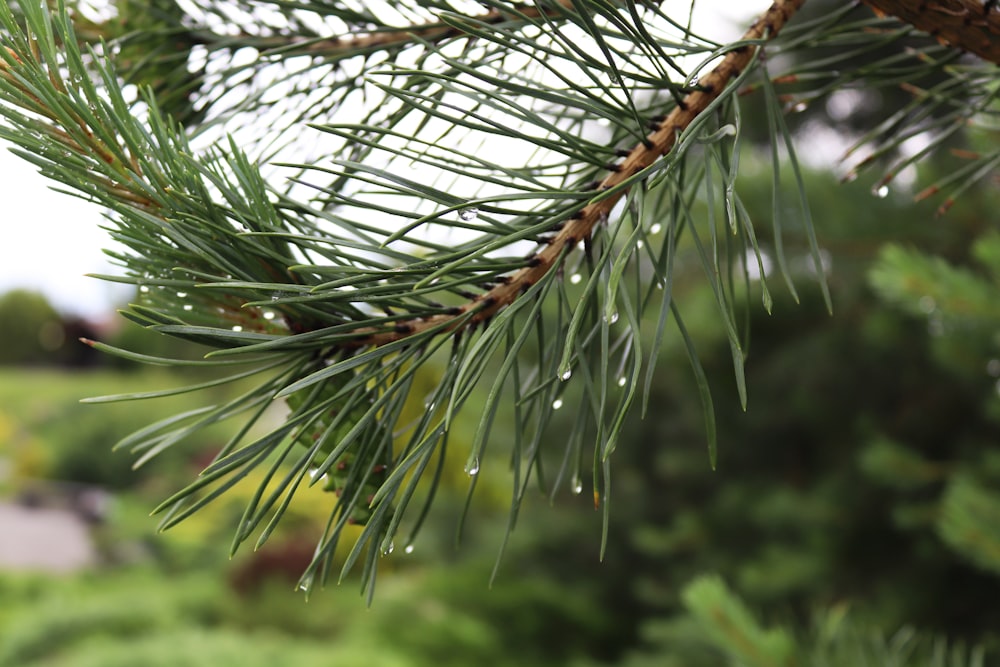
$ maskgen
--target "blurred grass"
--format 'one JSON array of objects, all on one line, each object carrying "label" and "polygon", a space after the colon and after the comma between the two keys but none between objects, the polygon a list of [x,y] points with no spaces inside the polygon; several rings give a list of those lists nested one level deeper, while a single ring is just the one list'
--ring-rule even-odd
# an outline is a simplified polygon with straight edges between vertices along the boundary
[{"label": "blurred grass", "polygon": [[[133,470],[133,455],[126,451],[111,451],[114,444],[124,436],[157,420],[219,399],[233,389],[221,388],[149,401],[89,405],[80,403],[81,398],[132,391],[146,391],[185,384],[191,380],[159,369],[149,369],[140,373],[108,370],[77,372],[9,368],[0,368],[0,454],[10,458],[14,480],[29,478],[61,479],[119,489],[132,487],[150,477],[148,469]],[[170,477],[180,471],[193,453],[222,445],[230,430],[225,423],[200,432],[157,459],[155,477]]]}]

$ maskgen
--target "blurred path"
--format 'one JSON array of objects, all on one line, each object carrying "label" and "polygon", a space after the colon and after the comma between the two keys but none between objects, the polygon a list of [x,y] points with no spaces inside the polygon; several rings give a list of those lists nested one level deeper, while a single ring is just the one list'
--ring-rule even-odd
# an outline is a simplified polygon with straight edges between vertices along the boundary
[{"label": "blurred path", "polygon": [[70,572],[96,563],[97,555],[86,525],[77,514],[65,509],[33,508],[0,502],[0,570],[30,570],[52,572]]}]

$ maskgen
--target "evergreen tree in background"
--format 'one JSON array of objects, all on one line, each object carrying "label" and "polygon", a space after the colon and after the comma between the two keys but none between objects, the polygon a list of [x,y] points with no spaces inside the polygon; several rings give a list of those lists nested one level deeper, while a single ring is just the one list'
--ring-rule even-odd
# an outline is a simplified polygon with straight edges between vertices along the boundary
[{"label": "evergreen tree in background", "polygon": [[[121,274],[106,278],[135,284],[140,297],[123,314],[146,328],[209,347],[204,359],[171,360],[90,342],[95,347],[138,361],[216,368],[220,377],[192,387],[95,400],[130,400],[255,379],[251,391],[146,427],[120,442],[144,462],[203,427],[233,419],[234,435],[195,481],[162,504],[165,527],[182,521],[254,471],[263,479],[236,528],[235,542],[265,543],[301,486],[318,483],[330,491],[330,521],[301,584],[307,590],[330,576],[335,547],[351,525],[361,527],[341,571],[359,567],[370,595],[379,557],[413,541],[457,446],[474,490],[480,475],[512,474],[511,530],[528,490],[586,492],[603,515],[602,551],[613,540],[614,456],[635,456],[649,441],[626,438],[629,416],[665,410],[654,389],[656,375],[680,370],[659,360],[661,348],[677,345],[689,360],[707,439],[706,467],[717,463],[717,437],[746,406],[755,383],[744,367],[758,316],[818,285],[803,307],[835,308],[836,267],[830,268],[796,154],[796,138],[820,152],[808,114],[791,124],[787,114],[825,103],[851,122],[852,179],[880,166],[873,192],[884,198],[907,168],[933,157],[918,195],[945,213],[980,185],[995,182],[1000,15],[990,2],[866,0],[863,5],[777,0],[737,40],[722,45],[699,35],[690,8],[668,3],[553,0],[542,2],[122,2],[107,17],[87,6],[1,3],[0,135],[60,186],[109,210]],[[888,302],[933,318],[930,326],[976,329],[979,350],[995,354],[996,239],[986,234],[973,248],[984,270],[978,276],[905,248],[887,248],[871,282]],[[996,499],[985,471],[949,471],[936,526],[942,540],[980,568],[997,570]],[[699,580],[685,600],[696,616],[748,630],[769,658],[735,654],[745,664],[791,664],[792,640],[753,629],[753,621],[715,580]],[[903,443],[873,436],[862,466],[891,486],[942,480],[940,469]],[[736,379],[736,405],[719,402],[717,375],[697,337],[709,315],[725,333],[728,373]],[[748,145],[765,145],[767,187],[742,190],[742,169],[760,171]],[[473,415],[471,441],[450,441],[455,424]],[[511,439],[492,443],[491,430],[509,419]],[[265,417],[277,398],[289,408],[276,423]],[[808,351],[785,375],[811,373]],[[707,289],[711,314],[690,295]],[[796,395],[759,398],[786,402],[795,411]],[[732,613],[712,613],[712,599]]]},{"label": "evergreen tree in background", "polygon": [[5,322],[0,343],[0,364],[6,365],[15,364],[35,365],[51,362],[51,355],[62,346],[65,338],[62,321],[58,313],[41,294],[23,290],[14,290],[0,296],[0,317]]}]

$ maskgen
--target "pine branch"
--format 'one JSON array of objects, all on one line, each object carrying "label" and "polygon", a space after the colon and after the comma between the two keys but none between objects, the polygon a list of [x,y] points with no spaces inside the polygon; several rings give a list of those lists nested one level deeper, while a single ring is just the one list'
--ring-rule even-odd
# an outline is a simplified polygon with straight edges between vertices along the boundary
[{"label": "pine branch", "polygon": [[[197,480],[162,504],[168,528],[216,498],[253,471],[269,468],[237,531],[234,547],[263,525],[258,544],[267,539],[302,480],[331,478],[327,489],[340,492],[305,582],[324,578],[343,527],[355,519],[365,526],[343,568],[346,572],[369,546],[364,581],[372,586],[376,554],[388,549],[424,469],[443,446],[455,415],[486,375],[492,385],[469,452],[467,472],[477,474],[501,396],[512,384],[517,394],[515,517],[532,469],[539,465],[544,429],[562,402],[572,366],[585,381],[573,439],[553,490],[571,466],[574,493],[581,489],[582,437],[594,437],[594,500],[609,522],[610,457],[646,370],[647,394],[656,356],[644,352],[639,317],[650,302],[661,306],[657,342],[670,315],[676,319],[698,377],[702,372],[668,288],[678,236],[689,229],[731,340],[742,395],[742,353],[723,276],[732,274],[716,245],[715,219],[709,221],[710,243],[697,238],[689,207],[707,171],[721,170],[728,212],[739,211],[729,160],[731,125],[707,137],[710,113],[728,103],[765,39],[773,38],[803,1],[777,1],[738,42],[717,50],[686,35],[679,45],[638,32],[639,14],[623,22],[622,9],[573,3],[562,16],[540,15],[540,25],[470,25],[464,59],[451,57],[425,38],[415,45],[429,69],[366,70],[367,80],[401,103],[385,127],[363,124],[317,128],[344,138],[348,159],[329,159],[341,172],[314,164],[295,166],[338,176],[334,186],[320,189],[331,201],[302,203],[275,191],[234,143],[195,154],[182,132],[152,105],[145,119],[132,116],[111,68],[92,58],[103,91],[92,82],[67,15],[29,7],[26,29],[0,10],[10,41],[0,82],[3,113],[16,130],[3,130],[43,172],[115,211],[112,235],[132,251],[118,257],[131,275],[117,279],[147,290],[125,315],[150,329],[214,346],[212,357],[238,356],[255,367],[230,379],[268,373],[252,391],[223,404],[155,424],[121,440],[143,462],[207,425],[239,415],[245,423]],[[508,189],[486,203],[483,224],[449,221],[449,227],[474,229],[479,236],[457,247],[409,239],[408,229],[461,208],[465,198],[391,170],[407,159]],[[398,132],[410,109],[458,126],[551,152],[539,164],[510,168],[433,139]],[[417,371],[451,343],[451,358],[416,425],[397,430]],[[719,64],[694,86],[670,82],[673,56],[702,53]],[[591,275],[572,305],[559,267],[582,241]],[[246,444],[251,427],[274,398],[287,398],[291,413],[283,423]],[[639,141],[624,152],[585,138],[579,108],[612,125],[610,142]],[[525,77],[496,67],[511,52],[534,49],[536,69]],[[646,248],[647,205],[667,227],[660,258]],[[638,284],[639,252],[651,255],[663,295]],[[549,89],[538,86],[547,75],[560,76],[547,60],[558,59],[583,73],[585,82],[562,78]],[[363,218],[381,210],[413,223],[397,234]],[[534,239],[546,246],[527,259],[498,256],[503,249]],[[727,218],[739,247],[753,236],[745,214]],[[597,59],[559,31],[564,24],[573,36],[585,35],[604,55]],[[646,94],[645,108],[671,108],[670,115],[648,122],[633,98]],[[706,165],[669,176],[671,168],[702,152]],[[710,458],[715,462],[711,402],[705,399]],[[537,344],[537,362],[529,372],[518,359]],[[385,205],[386,195],[409,197],[416,207]],[[542,306],[559,303],[555,322],[546,323]],[[627,197],[627,214],[611,219],[612,208]],[[342,205],[363,215],[354,221],[335,212]],[[369,151],[371,147],[389,154],[389,170]],[[598,173],[605,177],[583,191],[578,186]],[[620,308],[628,325],[611,331]],[[447,94],[475,101],[457,107]],[[640,58],[621,46],[639,43]],[[424,203],[437,208],[428,215],[416,212]],[[266,318],[280,311],[286,326]],[[419,249],[392,247],[398,239]],[[459,335],[479,325],[478,336]],[[149,394],[98,399],[126,400]]]},{"label": "pine branch", "polygon": [[[314,12],[355,37],[332,40],[290,20],[276,36],[241,17],[229,49],[256,42],[269,50],[209,72],[194,89],[233,113],[250,125],[248,142],[229,137],[199,152],[181,129],[146,91],[149,112],[138,118],[104,52],[83,54],[62,5],[54,13],[26,4],[24,27],[0,4],[7,50],[0,50],[0,112],[8,122],[0,131],[47,175],[111,210],[112,236],[128,248],[117,257],[141,295],[124,315],[153,330],[213,346],[206,364],[238,359],[254,366],[230,379],[268,373],[253,389],[229,401],[155,424],[121,440],[144,461],[207,425],[239,415],[242,426],[197,480],[164,502],[164,526],[174,525],[255,472],[261,482],[238,527],[233,548],[259,530],[258,545],[267,539],[301,484],[321,484],[333,493],[330,520],[303,583],[325,578],[342,531],[352,521],[363,527],[342,571],[363,558],[365,583],[370,587],[378,555],[390,549],[412,497],[430,506],[437,481],[420,477],[443,454],[457,415],[476,390],[486,389],[465,467],[475,484],[494,423],[504,417],[500,398],[513,396],[511,528],[531,475],[551,494],[569,477],[572,492],[582,492],[586,449],[592,445],[593,498],[609,523],[610,461],[628,413],[650,389],[658,352],[671,319],[695,370],[714,465],[714,413],[704,374],[673,294],[674,274],[689,265],[704,273],[731,347],[738,393],[745,405],[744,345],[733,301],[751,281],[747,256],[756,255],[765,308],[771,303],[755,228],[735,188],[743,133],[738,88],[760,72],[773,154],[774,247],[783,272],[782,225],[802,231],[822,285],[823,269],[783,107],[763,67],[763,50],[846,44],[869,49],[868,26],[839,27],[846,8],[809,25],[784,27],[805,0],[777,0],[738,41],[722,46],[700,39],[649,3],[560,0],[530,7],[493,2],[485,15],[462,15],[438,0],[410,0],[357,10],[326,3]],[[247,154],[304,122],[322,147],[296,163],[283,191],[270,182]],[[543,479],[542,452],[553,412],[578,399],[560,471]],[[140,64],[154,80],[163,64],[187,74],[189,52],[164,49]],[[261,436],[250,430],[274,399],[287,399],[288,416]],[[262,80],[244,84],[245,71],[264,72],[283,54],[315,55]],[[780,148],[785,146],[798,188],[784,194]],[[410,28],[391,27],[377,12],[400,5]],[[152,33],[159,39],[185,27],[172,14]],[[797,197],[801,210],[785,224],[779,218]],[[692,75],[677,64],[704,59]],[[812,64],[820,71],[837,61],[823,57]],[[348,109],[357,91],[369,104]],[[430,382],[417,382],[418,373],[436,373]]]},{"label": "pine branch", "polygon": [[991,1],[983,2],[976,0],[938,0],[932,3],[925,0],[861,0],[881,16],[892,15],[935,37],[943,43],[970,52],[990,62],[1000,65],[1000,12],[996,11],[996,3]]},{"label": "pine branch", "polygon": [[[146,313],[139,306],[131,317],[144,326],[181,327],[188,338],[223,348],[259,341],[262,336],[284,334],[310,321],[308,312],[300,311],[291,316],[288,308],[276,308],[284,316],[273,321],[255,321],[256,313],[245,308],[246,300],[221,293],[195,289],[202,281],[220,278],[295,286],[299,277],[286,269],[295,261],[284,241],[248,242],[244,231],[263,233],[277,229],[278,212],[269,199],[259,171],[232,144],[230,156],[216,151],[196,158],[180,128],[153,113],[148,130],[126,111],[128,106],[118,90],[108,86],[106,99],[92,81],[80,75],[82,60],[70,62],[75,74],[67,77],[54,62],[54,54],[26,39],[19,52],[7,46],[0,55],[0,98],[10,106],[6,116],[20,131],[0,127],[0,134],[29,150],[19,152],[39,166],[43,174],[73,187],[80,195],[115,212],[120,220],[110,234],[128,246],[145,249],[130,257],[119,257],[133,275],[110,279],[139,285],[144,292],[151,281],[200,305],[198,313],[190,301],[183,309],[184,321],[173,315]],[[236,329],[217,335],[188,325],[213,323],[229,321]],[[178,308],[178,299],[155,295],[162,304]],[[223,192],[223,202],[215,201],[206,193],[214,187]],[[47,34],[47,48],[56,45],[52,34]],[[102,71],[106,83],[111,77]],[[45,80],[51,88],[38,84]]]},{"label": "pine branch", "polygon": [[684,131],[719,98],[730,82],[751,63],[760,41],[775,37],[784,25],[806,0],[776,0],[731,47],[723,59],[711,72],[700,79],[695,87],[667,117],[653,122],[652,133],[626,153],[622,162],[609,166],[608,173],[594,188],[596,194],[590,202],[559,229],[549,244],[530,259],[528,266],[503,279],[499,285],[465,305],[456,307],[454,313],[400,322],[393,332],[358,331],[360,338],[350,346],[383,345],[434,328],[442,332],[452,332],[460,326],[473,327],[491,318],[527,291],[558,264],[560,258],[592,235],[595,228],[608,217],[611,210],[648,168],[671,151]]},{"label": "pine branch", "polygon": [[[247,45],[266,50],[271,54],[279,54],[283,56],[306,55],[340,58],[375,51],[385,50],[422,42],[438,43],[467,35],[461,26],[463,19],[482,25],[493,25],[512,20],[527,21],[544,18],[557,18],[559,14],[556,10],[538,6],[521,5],[509,8],[494,8],[481,15],[452,15],[453,19],[450,23],[416,24],[404,27],[383,28],[369,34],[345,37],[313,38],[277,36],[258,37],[244,32],[240,37],[246,39]],[[572,0],[555,0],[556,4],[564,10],[572,7]]]}]

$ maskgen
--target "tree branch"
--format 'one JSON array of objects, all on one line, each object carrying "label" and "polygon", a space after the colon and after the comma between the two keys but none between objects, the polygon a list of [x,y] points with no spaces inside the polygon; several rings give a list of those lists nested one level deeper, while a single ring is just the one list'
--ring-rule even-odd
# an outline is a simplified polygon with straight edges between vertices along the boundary
[{"label": "tree branch", "polygon": [[996,11],[990,3],[984,3],[977,0],[938,0],[932,3],[925,0],[861,0],[880,16],[891,15],[935,37],[943,43],[965,50],[1000,66],[1000,12]]},{"label": "tree branch", "polygon": [[[298,55],[307,54],[313,56],[342,57],[364,52],[382,50],[410,43],[415,41],[438,42],[467,35],[460,27],[440,23],[380,30],[359,36],[312,39],[297,37],[289,38],[282,36],[259,37],[243,35],[250,38],[249,44],[257,48],[281,53],[285,55]],[[480,24],[496,24],[509,20],[529,20],[546,16],[553,17],[552,11],[529,5],[525,5],[507,10],[493,9],[482,15],[465,17]],[[557,4],[564,9],[572,8],[572,0],[558,0]],[[225,43],[231,43],[232,39],[226,36]]]},{"label": "tree branch", "polygon": [[[655,123],[647,137],[625,153],[623,161],[610,167],[608,173],[596,186],[593,199],[569,220],[559,225],[553,223],[554,236],[548,245],[529,258],[527,266],[502,279],[500,284],[462,305],[450,309],[444,314],[400,320],[390,327],[360,327],[336,347],[343,349],[380,346],[434,329],[439,333],[453,332],[461,328],[472,327],[488,320],[509,305],[560,263],[562,259],[581,242],[591,237],[595,228],[607,219],[612,209],[628,191],[627,181],[672,151],[680,134],[689,127],[751,62],[758,48],[751,43],[774,37],[806,0],[775,0],[771,7],[761,15],[714,69],[698,81],[694,91],[685,96],[667,117]],[[156,206],[145,198],[143,187],[130,187],[137,174],[132,173],[123,181],[105,178],[99,184],[114,197],[149,211]],[[69,145],[64,138],[63,143],[79,153],[79,143]],[[99,142],[93,147],[107,161]],[[17,64],[20,60],[8,49],[10,60]],[[498,23],[503,16],[491,11],[487,16],[495,16]],[[0,71],[5,78],[11,77],[5,66]],[[134,193],[140,201],[122,195]],[[560,0],[560,4],[568,6],[571,0]],[[63,119],[51,118],[57,126]],[[423,33],[420,37],[427,40],[429,33]],[[302,330],[293,326],[292,331]],[[435,33],[439,39],[443,33]]]},{"label": "tree branch", "polygon": [[[529,265],[508,277],[504,282],[448,314],[400,322],[390,331],[370,329],[358,329],[356,340],[341,344],[341,349],[384,345],[442,325],[445,332],[482,323],[510,304],[556,266],[559,259],[592,234],[595,227],[607,218],[615,204],[626,194],[628,188],[621,188],[588,204],[561,228],[551,242],[529,260]],[[756,50],[747,44],[732,49],[711,72],[700,79],[694,92],[689,93],[669,115],[657,124],[646,138],[629,151],[621,163],[614,166],[597,187],[597,192],[612,190],[671,151],[678,137],[725,89],[751,62]],[[742,37],[743,43],[773,38],[806,0],[775,0],[771,7],[760,16]]]}]

